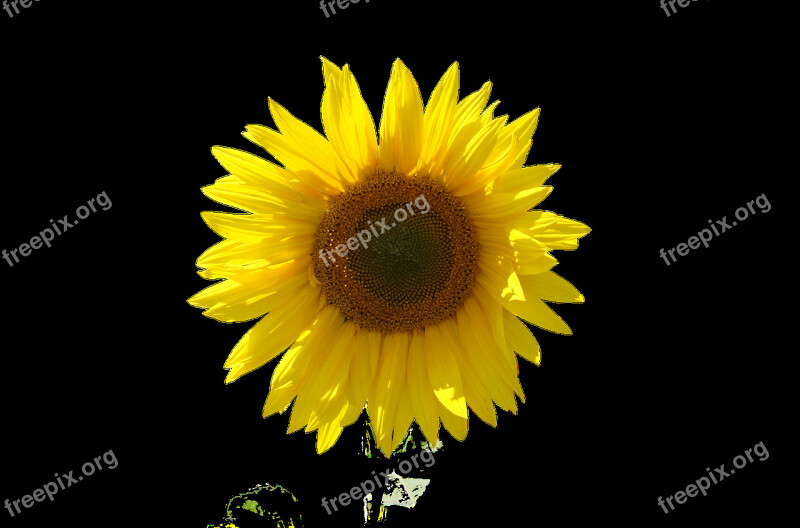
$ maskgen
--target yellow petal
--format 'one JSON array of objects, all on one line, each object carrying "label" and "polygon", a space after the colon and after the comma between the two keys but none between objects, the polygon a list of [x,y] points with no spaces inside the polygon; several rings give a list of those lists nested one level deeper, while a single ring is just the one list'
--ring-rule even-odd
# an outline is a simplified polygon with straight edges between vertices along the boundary
[{"label": "yellow petal", "polygon": [[[347,175],[335,151],[327,139],[313,128],[294,116],[274,100],[269,97],[268,102],[270,112],[277,127],[281,133],[292,145],[296,151],[304,153],[304,158],[312,163],[333,180],[347,181]],[[350,178],[350,182],[355,181]]]},{"label": "yellow petal", "polygon": [[551,309],[540,299],[530,296],[524,301],[517,299],[501,299],[502,306],[508,311],[532,324],[549,331],[564,335],[571,335],[572,332],[568,325]]},{"label": "yellow petal", "polygon": [[368,404],[368,409],[377,445],[387,457],[391,455],[392,430],[402,387],[405,379],[409,340],[406,333],[385,335],[382,346],[380,364]]},{"label": "yellow petal", "polygon": [[302,250],[310,254],[315,238],[312,234],[295,237],[284,237],[278,238],[271,236],[265,237],[260,243],[246,243],[233,240],[224,240],[212,246],[201,254],[196,263],[199,268],[214,267],[214,266],[225,267],[232,265],[238,265],[245,266],[254,261],[261,260],[268,256],[270,263],[277,263],[292,259],[299,255]]},{"label": "yellow petal", "polygon": [[[325,361],[329,356],[331,345],[348,337],[348,323],[341,317],[336,317],[331,325],[324,330],[324,338],[312,341],[306,351],[313,354],[312,360],[303,366],[304,368],[297,392],[297,398],[293,405],[287,433],[291,433],[305,427],[307,431],[312,430],[318,423],[317,403],[321,404],[323,397],[323,392],[334,387],[325,384]],[[345,352],[341,346],[337,350],[337,359]],[[340,369],[339,373],[345,372],[347,369]]]},{"label": "yellow petal", "polygon": [[[501,102],[498,100],[490,104],[482,113],[480,117],[480,120],[483,125],[485,125],[494,119],[494,112],[496,108]],[[497,118],[502,120],[504,127],[507,120],[508,115],[504,115]]]},{"label": "yellow petal", "polygon": [[229,280],[222,281],[200,292],[189,299],[189,303],[198,307],[203,306],[207,308],[202,315],[224,322],[244,322],[260,317],[274,309],[283,306],[287,300],[298,295],[303,287],[307,285],[305,278],[300,275],[289,281],[260,290]]},{"label": "yellow petal", "polygon": [[[273,414],[285,412],[298,393],[299,383],[287,383],[279,387],[271,388],[268,395],[262,410],[262,416],[265,418]],[[304,331],[281,359],[282,363],[287,358],[295,358],[305,345],[302,341],[309,339],[310,331]]]},{"label": "yellow petal", "polygon": [[347,403],[347,409],[341,419],[341,426],[343,427],[352,423],[359,417],[364,408],[365,402],[356,403],[348,397],[348,391],[346,389],[342,394],[338,395],[327,407],[324,411],[316,412],[312,413],[312,419],[306,429],[307,433],[317,428],[321,425],[336,418],[341,409],[341,405]]},{"label": "yellow petal", "polygon": [[418,86],[411,73],[401,60],[397,59],[393,65],[391,74],[385,97],[380,125],[380,147],[381,169],[388,172],[395,168],[402,173],[410,174],[418,162],[421,153],[423,137],[423,105]]},{"label": "yellow petal", "polygon": [[465,418],[454,414],[448,410],[445,406],[440,403],[439,406],[441,419],[443,425],[454,439],[461,441],[465,439],[468,433],[468,417]]},{"label": "yellow petal", "polygon": [[270,214],[248,214],[213,212],[206,211],[200,214],[208,226],[220,236],[246,243],[258,243],[269,237],[280,236],[300,236],[314,234],[317,228],[313,223],[293,220],[288,217]]},{"label": "yellow petal", "polygon": [[[474,285],[473,292],[473,296],[482,311],[491,330],[491,334],[495,341],[496,349],[506,362],[506,366],[513,372],[514,386],[518,385],[518,368],[516,359],[512,352],[508,351],[503,326],[503,309],[500,304],[497,296],[493,295],[485,288],[484,283],[479,281]],[[517,278],[515,273],[512,273],[512,277]],[[491,352],[487,356],[492,357]],[[518,287],[522,282],[518,282]]]},{"label": "yellow petal", "polygon": [[517,272],[519,275],[534,274],[539,274],[551,270],[558,262],[558,260],[548,253],[534,258],[526,259],[522,256],[518,257],[517,264]]},{"label": "yellow petal", "polygon": [[504,310],[504,326],[508,347],[522,357],[538,366],[541,361],[541,354],[539,344],[531,332],[521,320],[506,310]]},{"label": "yellow petal", "polygon": [[236,214],[216,212],[204,212],[200,215],[210,228],[222,237],[248,243],[258,243],[271,234],[281,231],[281,226],[276,226],[274,222],[274,215],[264,215]]},{"label": "yellow petal", "polygon": [[254,187],[229,181],[225,182],[218,181],[214,184],[200,188],[202,193],[221,204],[233,207],[246,212],[270,214],[288,211],[288,206],[275,197],[269,195]]},{"label": "yellow petal", "polygon": [[226,147],[214,146],[211,150],[213,155],[224,168],[234,175],[251,185],[263,189],[269,194],[286,201],[298,200],[300,196],[293,189],[290,183],[292,175],[282,168],[259,157],[244,151]]},{"label": "yellow petal", "polygon": [[474,330],[477,326],[486,323],[479,321],[474,322],[463,307],[456,315],[459,333],[463,347],[464,356],[474,369],[479,369],[482,380],[494,401],[503,409],[515,413],[517,409],[516,401],[511,388],[503,379],[492,363],[487,363],[484,350],[480,346]]},{"label": "yellow petal", "polygon": [[317,303],[317,294],[309,287],[292,299],[280,310],[273,310],[252,327],[236,345],[226,361],[224,366],[230,370],[226,378],[226,383],[230,383],[242,375],[258,368],[272,359],[288,348],[305,329],[309,327],[314,316]]},{"label": "yellow petal", "polygon": [[486,423],[493,427],[497,426],[497,416],[491,396],[483,380],[482,371],[474,367],[466,354],[459,334],[456,320],[452,318],[442,322],[439,326],[445,340],[452,350],[460,371],[467,405]]},{"label": "yellow petal", "polygon": [[470,181],[484,165],[496,141],[497,134],[502,124],[498,119],[489,123],[476,133],[465,146],[462,152],[455,143],[449,147],[454,155],[450,155],[444,169],[448,189],[453,189],[466,182]]},{"label": "yellow petal", "polygon": [[484,128],[479,119],[475,119],[464,123],[458,130],[454,129],[447,144],[447,148],[441,155],[430,160],[426,169],[433,179],[443,181],[449,185],[451,178],[446,169],[447,165],[454,167],[464,163],[467,147],[481,131]]},{"label": "yellow petal", "polygon": [[319,367],[313,376],[308,376],[304,389],[299,395],[296,401],[292,412],[306,417],[310,416],[312,411],[322,416],[330,404],[340,398],[344,393],[350,370],[350,362],[354,349],[352,345],[355,332],[355,325],[352,321],[348,321],[329,337],[329,349],[324,357],[318,358]]},{"label": "yellow petal", "polygon": [[546,180],[561,168],[561,164],[549,163],[529,166],[508,171],[497,179],[493,187],[493,192],[516,193],[532,188],[542,186]]},{"label": "yellow petal", "polygon": [[348,409],[348,404],[346,401],[340,404],[337,414],[334,418],[320,425],[317,437],[316,449],[319,455],[329,450],[336,442],[343,432],[342,421]]},{"label": "yellow petal", "polygon": [[527,275],[520,278],[522,287],[526,294],[532,296],[548,301],[566,303],[582,303],[585,299],[583,295],[569,282],[560,276],[551,271],[534,275]]},{"label": "yellow petal", "polygon": [[505,150],[506,146],[510,141],[512,135],[516,135],[519,139],[516,156],[512,166],[517,167],[522,167],[527,157],[528,151],[530,147],[532,136],[537,126],[541,109],[537,108],[525,114],[503,128],[498,135],[498,143],[493,155],[499,155]]},{"label": "yellow petal", "polygon": [[426,362],[428,369],[429,380],[435,396],[452,413],[463,418],[468,416],[461,378],[458,366],[452,352],[446,345],[437,326],[428,326],[425,330],[425,336]]},{"label": "yellow petal", "polygon": [[308,282],[307,273],[307,267],[310,262],[310,256],[306,254],[288,261],[274,264],[264,261],[257,261],[244,265],[212,266],[205,272],[201,272],[201,276],[212,279],[219,278],[226,278],[251,287],[259,289],[269,288],[281,281],[296,279],[306,273],[304,280]]},{"label": "yellow petal", "polygon": [[403,383],[401,389],[401,394],[398,403],[397,409],[394,420],[392,435],[392,441],[390,449],[393,452],[401,443],[407,434],[414,417],[412,405],[410,401],[409,389],[407,384]]},{"label": "yellow petal", "polygon": [[[483,360],[480,364],[490,368],[496,373],[505,387],[510,388],[513,392],[522,396],[522,389],[519,382],[517,361],[508,350],[503,336],[498,336],[502,331],[502,319],[497,321],[494,313],[488,312],[483,305],[487,303],[474,294],[464,305],[464,311],[470,322],[476,344],[481,352],[481,356]],[[479,293],[482,287],[480,281],[474,286],[474,291]],[[497,342],[502,338],[502,346]]]},{"label": "yellow petal", "polygon": [[423,162],[427,164],[433,158],[441,155],[446,148],[454,122],[458,100],[459,80],[459,72],[458,63],[454,62],[442,77],[432,92],[424,112],[423,125],[424,139],[421,156]]},{"label": "yellow petal", "polygon": [[490,96],[492,83],[487,81],[480,89],[463,98],[457,105],[453,128],[451,134],[453,136],[467,123],[475,120],[479,120],[481,114]]},{"label": "yellow petal", "polygon": [[468,196],[463,198],[468,208],[468,211],[473,218],[486,221],[504,222],[512,220],[514,216],[524,215],[529,209],[536,206],[552,192],[552,186],[541,186],[514,194],[510,193],[492,193],[480,197]]},{"label": "yellow petal", "polygon": [[353,165],[354,169],[351,179],[356,180],[374,172],[378,163],[378,147],[375,126],[372,116],[361,94],[355,79],[351,73],[348,64],[341,71],[327,60],[323,60],[323,72],[326,84],[321,109],[323,126],[332,146],[340,158]]},{"label": "yellow petal", "polygon": [[242,135],[249,140],[265,149],[301,182],[318,192],[330,196],[336,195],[344,190],[343,178],[326,164],[324,160],[317,159],[309,148],[301,146],[274,130],[260,125],[248,125]]},{"label": "yellow petal", "polygon": [[428,372],[426,360],[425,337],[423,333],[415,332],[411,340],[407,368],[407,381],[409,392],[409,397],[415,418],[427,440],[432,445],[437,445],[439,426],[438,404],[428,377]]},{"label": "yellow petal", "polygon": [[485,163],[482,167],[474,176],[467,178],[459,185],[454,185],[451,191],[455,196],[461,196],[485,189],[489,185],[490,185],[500,176],[506,172],[513,162],[512,156],[518,141],[516,135],[514,135],[508,148],[498,159],[490,163]]},{"label": "yellow petal", "polygon": [[481,255],[479,258],[479,264],[481,272],[477,280],[484,284],[487,290],[497,297],[525,299],[525,293],[520,283],[520,278],[514,270],[511,259],[500,258],[489,255]]},{"label": "yellow petal", "polygon": [[284,412],[290,403],[296,396],[308,378],[307,374],[309,365],[315,366],[319,364],[312,360],[323,354],[329,346],[327,339],[335,329],[343,323],[343,318],[337,309],[332,306],[328,305],[321,310],[307,330],[303,332],[289,349],[281,358],[272,375],[269,394],[263,409],[263,416],[266,417],[277,412]]},{"label": "yellow petal", "polygon": [[354,347],[358,352],[352,356],[350,367],[350,399],[362,408],[369,395],[371,386],[374,382],[380,358],[382,335],[376,332],[370,332],[366,330],[358,330],[355,336]]},{"label": "yellow petal", "polygon": [[283,217],[293,222],[307,223],[316,227],[324,214],[324,208],[307,205],[299,201],[284,202],[275,197],[268,194],[262,189],[246,184],[241,181],[222,181],[225,179],[219,179],[212,185],[206,186],[200,189],[206,196],[217,202],[246,212],[275,215],[276,222],[280,222]]},{"label": "yellow petal", "polygon": [[527,233],[551,249],[575,250],[578,246],[578,240],[590,232],[591,230],[588,226],[578,221],[546,211],[533,211],[512,221],[515,228]]},{"label": "yellow petal", "polygon": [[528,234],[512,228],[509,235],[509,239],[514,250],[514,256],[517,268],[518,275],[542,273],[551,269],[558,261],[549,254],[549,248],[539,241]]}]

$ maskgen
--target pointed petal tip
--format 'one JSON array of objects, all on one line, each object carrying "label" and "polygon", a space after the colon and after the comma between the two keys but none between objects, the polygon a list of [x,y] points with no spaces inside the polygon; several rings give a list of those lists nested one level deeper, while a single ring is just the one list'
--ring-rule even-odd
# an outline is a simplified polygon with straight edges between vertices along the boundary
[{"label": "pointed petal tip", "polygon": [[237,380],[240,376],[237,371],[237,366],[224,367],[229,371],[224,380],[224,384],[228,385],[232,383]]},{"label": "pointed petal tip", "polygon": [[408,67],[407,66],[400,58],[396,58],[394,62],[393,63],[392,68],[393,72],[396,68],[400,71],[403,72],[408,71]]}]

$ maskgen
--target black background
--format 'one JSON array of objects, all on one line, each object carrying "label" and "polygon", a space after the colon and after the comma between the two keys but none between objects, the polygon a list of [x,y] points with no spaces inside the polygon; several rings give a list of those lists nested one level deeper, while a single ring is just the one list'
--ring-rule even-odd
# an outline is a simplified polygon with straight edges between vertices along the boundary
[{"label": "black background", "polygon": [[[655,1],[565,3],[362,1],[327,19],[314,1],[139,4],[40,1],[12,19],[0,10],[2,145],[0,247],[10,250],[105,190],[112,204],[14,266],[0,260],[2,311],[2,499],[16,500],[110,449],[120,462],[12,518],[3,508],[1,526],[85,525],[203,526],[221,520],[227,498],[263,481],[283,484],[302,501],[307,526],[359,526],[359,505],[327,517],[319,503],[368,479],[372,468],[358,455],[360,430],[348,428],[330,453],[315,455],[315,435],[285,434],[288,416],[259,417],[275,361],[231,385],[224,385],[223,359],[250,324],[225,325],[205,318],[184,301],[208,283],[194,274],[196,256],[219,239],[202,222],[199,211],[220,209],[198,191],[226,173],[209,154],[212,144],[257,151],[240,133],[249,122],[273,126],[265,105],[268,95],[318,130],[322,83],[319,55],[352,67],[377,124],[392,61],[400,56],[416,77],[425,100],[453,60],[461,65],[461,97],[491,80],[502,112],[514,118],[538,106],[543,110],[528,163],[560,162],[564,167],[550,181],[556,190],[540,207],[583,221],[593,228],[576,252],[556,252],[559,272],[586,294],[586,304],[555,307],[575,332],[570,338],[536,331],[544,356],[540,369],[521,361],[520,376],[527,398],[516,417],[501,411],[497,430],[472,417],[466,442],[456,442],[445,433],[428,489],[415,510],[389,511],[395,526],[478,525],[482,520],[548,526],[605,519],[638,525],[755,518],[772,525],[792,501],[789,428],[793,421],[789,361],[798,347],[788,337],[793,309],[789,221],[778,221],[793,205],[786,184],[795,169],[778,158],[790,143],[781,123],[790,121],[781,92],[788,80],[787,37],[776,25],[785,16],[765,6],[695,1],[668,18]],[[665,516],[656,499],[673,494],[762,440],[770,453]],[[668,267],[658,255],[742,206],[764,193],[772,205]]]}]

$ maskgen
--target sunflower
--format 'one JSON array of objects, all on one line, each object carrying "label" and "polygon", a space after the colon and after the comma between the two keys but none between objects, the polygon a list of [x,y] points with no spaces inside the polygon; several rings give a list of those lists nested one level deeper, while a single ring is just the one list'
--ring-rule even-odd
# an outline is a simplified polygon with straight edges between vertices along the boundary
[{"label": "sunflower", "polygon": [[280,165],[243,151],[215,146],[211,152],[230,174],[203,188],[205,196],[243,213],[203,212],[204,222],[224,239],[204,252],[197,261],[201,277],[218,282],[189,298],[189,304],[205,309],[204,315],[223,322],[257,321],[235,346],[224,364],[227,384],[281,356],[273,373],[262,416],[291,411],[288,432],[317,432],[317,452],[326,452],[366,408],[377,446],[389,457],[415,420],[432,446],[438,441],[440,423],[459,441],[467,436],[469,410],[491,426],[497,426],[496,407],[517,414],[517,397],[524,403],[516,355],[540,365],[540,347],[523,320],[552,333],[571,334],[569,327],[545,302],[580,303],[585,299],[570,283],[550,270],[557,262],[550,250],[577,248],[577,240],[589,232],[587,225],[550,212],[532,209],[553,190],[543,182],[561,167],[557,164],[525,165],[539,114],[538,108],[508,123],[508,116],[494,116],[498,100],[488,105],[491,83],[459,100],[459,64],[451,64],[424,106],[416,80],[400,59],[393,63],[378,131],[348,64],[340,68],[322,57],[324,84],[321,113],[324,136],[269,98],[269,109],[277,129],[249,124],[242,135],[268,152]]}]

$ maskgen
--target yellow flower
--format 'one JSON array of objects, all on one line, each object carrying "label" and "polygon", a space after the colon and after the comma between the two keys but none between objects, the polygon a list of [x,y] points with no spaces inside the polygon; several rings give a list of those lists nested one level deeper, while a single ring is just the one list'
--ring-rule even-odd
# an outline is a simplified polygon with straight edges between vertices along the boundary
[{"label": "yellow flower", "polygon": [[496,102],[487,106],[491,83],[458,101],[459,69],[455,62],[439,81],[424,108],[417,82],[399,58],[393,65],[378,131],[348,65],[341,68],[322,58],[325,87],[320,108],[325,137],[270,99],[269,108],[278,130],[258,125],[247,126],[244,136],[270,153],[282,166],[237,149],[214,147],[212,152],[229,174],[202,190],[208,197],[245,213],[205,212],[202,218],[224,240],[205,251],[197,261],[201,277],[219,281],[188,300],[208,317],[229,323],[260,319],[238,342],[225,363],[228,383],[280,356],[263,411],[264,417],[292,408],[288,431],[317,431],[317,452],[326,452],[366,406],[378,447],[388,456],[415,420],[430,443],[436,445],[440,421],[453,437],[463,441],[468,431],[469,408],[488,425],[497,426],[495,405],[514,414],[524,397],[518,378],[517,355],[539,365],[540,346],[520,318],[552,333],[571,334],[569,327],[544,301],[578,303],[585,299],[570,283],[550,270],[557,263],[549,251],[576,249],[578,239],[589,232],[587,225],[547,211],[533,210],[553,189],[542,184],[561,166],[554,164],[524,166],[539,116],[538,108],[507,124],[508,116],[494,117]]}]

